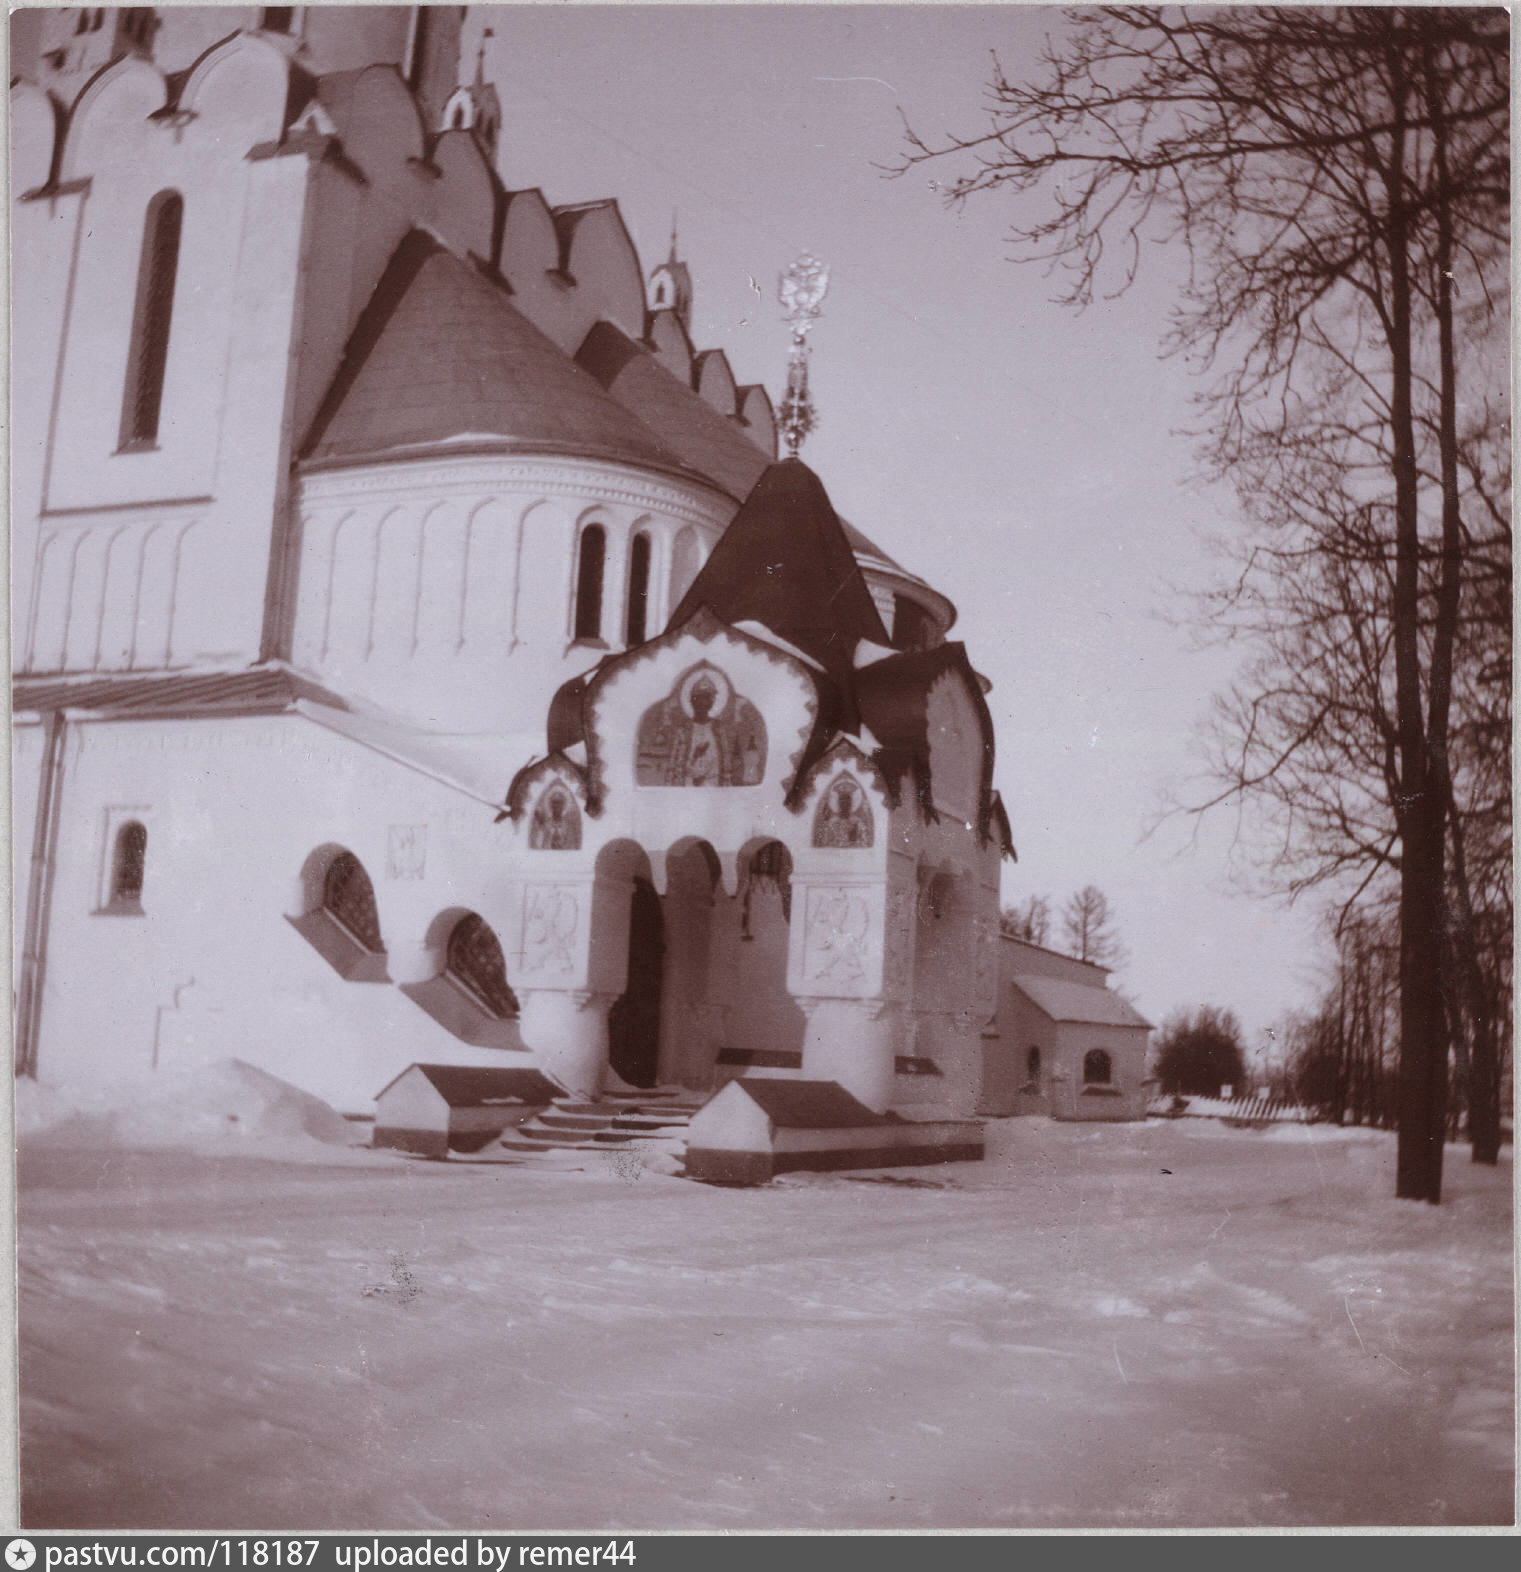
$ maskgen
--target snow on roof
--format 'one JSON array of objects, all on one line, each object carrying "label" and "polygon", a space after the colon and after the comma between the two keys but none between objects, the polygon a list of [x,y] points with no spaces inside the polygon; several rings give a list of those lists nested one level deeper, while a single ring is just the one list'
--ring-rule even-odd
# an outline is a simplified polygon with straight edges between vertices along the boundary
[{"label": "snow on roof", "polygon": [[299,700],[294,707],[308,719],[444,783],[493,808],[501,807],[508,786],[523,765],[543,750],[539,733],[430,733],[411,726],[396,718],[342,711],[326,705]]},{"label": "snow on roof", "polygon": [[1041,976],[1024,974],[1011,977],[1010,981],[1053,1021],[1065,1021],[1150,1029],[1152,1025],[1121,997],[1102,986]]},{"label": "snow on roof", "polygon": [[778,1127],[815,1129],[868,1127],[892,1122],[888,1116],[873,1112],[836,1082],[743,1078],[736,1082]]},{"label": "snow on roof", "polygon": [[450,1107],[465,1107],[498,1102],[548,1104],[564,1090],[559,1085],[536,1069],[516,1066],[486,1067],[424,1064],[413,1064],[390,1081],[376,1096],[382,1096],[401,1080],[416,1071],[429,1081]]}]

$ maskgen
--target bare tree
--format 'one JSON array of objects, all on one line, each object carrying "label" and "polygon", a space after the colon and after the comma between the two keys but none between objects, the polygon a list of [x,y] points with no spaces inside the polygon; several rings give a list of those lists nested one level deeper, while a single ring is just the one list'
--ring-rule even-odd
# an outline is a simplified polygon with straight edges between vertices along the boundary
[{"label": "bare tree", "polygon": [[1023,902],[1003,908],[1001,914],[1001,929],[1004,934],[1041,946],[1046,945],[1049,937],[1051,914],[1049,897],[1042,895],[1031,895]]},{"label": "bare tree", "polygon": [[1128,955],[1115,929],[1113,911],[1107,898],[1095,885],[1088,885],[1073,895],[1064,906],[1062,915],[1063,939],[1068,953],[1080,960],[1113,969],[1123,965]]},{"label": "bare tree", "polygon": [[[1206,460],[1214,473],[1244,483],[1275,476],[1278,497],[1315,469],[1335,477],[1329,529],[1311,528],[1296,554],[1325,571],[1317,584],[1362,639],[1352,654],[1387,694],[1387,726],[1368,730],[1355,704],[1309,705],[1275,751],[1226,779],[1217,801],[1237,801],[1299,765],[1300,747],[1334,748],[1344,722],[1361,771],[1351,794],[1342,796],[1319,774],[1318,829],[1326,846],[1343,833],[1351,866],[1389,867],[1399,886],[1400,1100],[1397,1195],[1439,1201],[1449,1043],[1441,982],[1448,893],[1446,855],[1454,813],[1449,738],[1469,536],[1461,497],[1456,298],[1494,301],[1508,214],[1508,20],[1502,11],[1448,8],[1220,8],[1196,10],[1123,8],[1069,14],[1066,35],[1048,45],[1031,81],[1014,81],[995,63],[988,130],[933,147],[911,132],[902,168],[945,156],[972,164],[948,189],[952,201],[999,189],[1021,200],[1014,253],[1064,271],[1064,300],[1085,305],[1106,282],[1119,241],[1118,288],[1134,278],[1145,235],[1183,241],[1192,261],[1169,342],[1216,376],[1200,400],[1207,420]],[[1293,696],[1258,690],[1273,661],[1234,695],[1249,741],[1259,699]],[[1334,544],[1346,520],[1379,543],[1378,553],[1337,558]],[[1359,599],[1376,582],[1388,619],[1367,622]],[[1298,652],[1313,659],[1325,652],[1312,628]],[[1422,434],[1437,460],[1422,473]]]}]

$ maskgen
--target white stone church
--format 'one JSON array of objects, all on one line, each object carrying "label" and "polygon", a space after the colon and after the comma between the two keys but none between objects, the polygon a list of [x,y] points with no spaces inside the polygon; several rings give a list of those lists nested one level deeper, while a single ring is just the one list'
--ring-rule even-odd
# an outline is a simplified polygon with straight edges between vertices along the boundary
[{"label": "white stone church", "polygon": [[408,1064],[534,1067],[578,1095],[658,1085],[705,1093],[735,1078],[835,1082],[871,1110],[926,1120],[1041,1105],[1067,1117],[1141,1115],[1146,1024],[1076,961],[1023,1010],[1021,947],[998,938],[1000,859],[1012,852],[984,691],[943,596],[836,515],[822,482],[796,457],[780,459],[772,401],[690,337],[692,281],[677,253],[646,268],[611,200],[550,207],[537,190],[507,191],[494,169],[501,108],[474,60],[461,60],[462,7],[52,9],[16,15],[12,30],[14,931],[17,1069],[61,1087],[234,1056],[360,1114]]}]

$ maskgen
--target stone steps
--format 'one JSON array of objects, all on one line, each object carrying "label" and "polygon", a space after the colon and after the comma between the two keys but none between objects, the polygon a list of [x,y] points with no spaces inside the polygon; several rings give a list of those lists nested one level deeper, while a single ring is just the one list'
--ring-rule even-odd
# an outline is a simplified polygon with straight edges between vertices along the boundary
[{"label": "stone steps", "polygon": [[526,1162],[544,1161],[562,1167],[567,1158],[610,1147],[636,1147],[644,1142],[680,1138],[694,1113],[702,1106],[702,1100],[676,1089],[632,1094],[614,1094],[595,1102],[568,1097],[557,1100],[518,1128],[508,1130],[490,1149],[491,1159]]}]

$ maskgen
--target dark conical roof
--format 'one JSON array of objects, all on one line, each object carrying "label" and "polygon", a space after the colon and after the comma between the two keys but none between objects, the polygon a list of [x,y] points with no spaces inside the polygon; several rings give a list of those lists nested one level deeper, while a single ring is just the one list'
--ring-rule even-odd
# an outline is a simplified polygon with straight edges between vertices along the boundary
[{"label": "dark conical roof", "polygon": [[667,470],[681,470],[683,461],[511,305],[502,287],[416,229],[397,248],[346,349],[344,361],[307,438],[307,459],[353,458],[462,438],[481,438],[518,449],[604,457]]},{"label": "dark conical roof", "polygon": [[705,605],[730,625],[749,620],[758,622],[820,664],[847,693],[851,691],[855,645],[862,639],[885,646],[890,642],[843,527],[819,478],[799,460],[793,457],[766,467],[672,616],[669,627],[678,627]]}]

